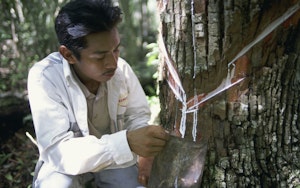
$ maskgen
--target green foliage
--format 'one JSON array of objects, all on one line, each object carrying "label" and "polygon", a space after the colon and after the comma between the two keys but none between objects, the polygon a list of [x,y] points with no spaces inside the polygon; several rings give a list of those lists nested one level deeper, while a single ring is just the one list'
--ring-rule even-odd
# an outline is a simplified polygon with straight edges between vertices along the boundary
[{"label": "green foliage", "polygon": [[33,173],[35,164],[38,158],[38,150],[36,146],[25,136],[24,131],[30,131],[33,135],[32,124],[31,126],[25,127],[16,133],[15,136],[10,139],[4,144],[0,144],[0,167],[1,165],[0,174],[0,187],[31,187]]},{"label": "green foliage", "polygon": [[1,167],[4,163],[5,162],[12,156],[12,153],[6,154],[2,154],[4,153],[0,154],[0,165]]},{"label": "green foliage", "polygon": [[160,102],[159,101],[159,97],[157,96],[147,96],[147,100],[150,107],[150,108],[154,107],[152,108],[159,108]]},{"label": "green foliage", "polygon": [[13,1],[7,0],[2,0],[0,7],[1,12],[0,17],[2,21],[1,25],[0,46],[1,44],[0,53],[0,80],[1,78],[0,87],[0,92],[10,91],[14,91],[18,90],[22,91],[26,89],[26,80],[29,67],[35,62],[39,60],[47,54],[55,49],[57,45],[55,34],[53,30],[53,21],[54,15],[57,10],[57,7],[64,1],[54,0],[46,0],[42,1],[38,0],[30,0],[32,1],[20,0]]},{"label": "green foliage", "polygon": [[[155,66],[157,69],[157,67],[159,63],[159,58],[158,60],[159,52],[159,48],[157,43],[152,43],[148,45],[147,44],[147,49],[150,50],[146,55],[147,59],[148,59],[147,62],[147,66],[153,66],[151,67]],[[153,79],[157,79],[157,71],[152,75]]]},{"label": "green foliage", "polygon": [[143,87],[145,91],[146,91],[149,96],[156,96],[157,94],[156,82],[158,73],[157,72],[158,65],[159,61],[158,60],[158,56],[159,52],[157,43],[151,43],[146,46],[146,50],[147,48],[149,52],[146,55],[147,60],[146,63],[146,70],[143,72],[138,72],[143,74],[139,75],[144,79],[141,80],[148,80],[153,81],[149,83],[151,84],[145,85]]},{"label": "green foliage", "polygon": [[160,104],[159,97],[157,96],[148,96],[147,99],[148,102],[150,107],[151,113],[151,120],[150,118],[149,124],[158,125],[160,124],[160,120],[159,115],[161,108],[160,109]]},{"label": "green foliage", "polygon": [[120,6],[124,12],[123,21],[120,27],[122,43],[123,50],[122,48],[121,56],[125,58],[130,64],[137,75],[147,95],[151,96],[156,94],[156,82],[153,76],[157,71],[157,63],[152,60],[156,57],[150,54],[154,49],[151,44],[156,43],[156,38],[158,26],[158,20],[156,12],[156,1],[140,0],[118,0]]}]

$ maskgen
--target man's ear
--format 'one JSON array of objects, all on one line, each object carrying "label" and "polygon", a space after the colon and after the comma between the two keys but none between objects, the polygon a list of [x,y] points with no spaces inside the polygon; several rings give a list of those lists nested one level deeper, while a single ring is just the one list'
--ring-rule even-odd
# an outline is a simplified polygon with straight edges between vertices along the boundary
[{"label": "man's ear", "polygon": [[75,64],[77,60],[75,56],[73,54],[66,46],[62,45],[59,47],[59,51],[62,56],[67,60],[69,64]]}]

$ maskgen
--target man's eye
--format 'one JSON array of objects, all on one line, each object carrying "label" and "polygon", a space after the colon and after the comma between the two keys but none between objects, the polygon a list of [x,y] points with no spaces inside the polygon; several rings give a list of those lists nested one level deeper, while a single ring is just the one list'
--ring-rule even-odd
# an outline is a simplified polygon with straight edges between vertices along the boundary
[{"label": "man's eye", "polygon": [[116,52],[116,53],[120,51],[119,48],[117,48],[113,51],[115,52]]},{"label": "man's eye", "polygon": [[101,56],[100,56],[95,59],[98,61],[100,61],[104,59],[105,57],[105,55]]}]

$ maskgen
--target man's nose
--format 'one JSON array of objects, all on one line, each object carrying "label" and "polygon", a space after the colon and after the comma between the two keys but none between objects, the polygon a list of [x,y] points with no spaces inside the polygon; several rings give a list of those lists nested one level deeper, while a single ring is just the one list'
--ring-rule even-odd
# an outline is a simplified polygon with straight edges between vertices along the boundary
[{"label": "man's nose", "polygon": [[108,68],[116,68],[117,66],[118,59],[118,55],[117,55],[113,52],[111,52],[107,54],[106,62],[105,63],[105,67]]}]

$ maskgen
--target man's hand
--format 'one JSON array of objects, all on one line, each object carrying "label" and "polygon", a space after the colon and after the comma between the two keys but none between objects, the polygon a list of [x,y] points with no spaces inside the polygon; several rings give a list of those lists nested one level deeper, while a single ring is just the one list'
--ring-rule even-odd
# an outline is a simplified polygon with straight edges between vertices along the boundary
[{"label": "man's hand", "polygon": [[132,151],[136,153],[138,155],[144,157],[149,157],[157,155],[164,147],[169,138],[169,133],[168,133],[160,126],[151,125],[145,127],[130,131],[127,132],[127,139],[130,147]]}]

